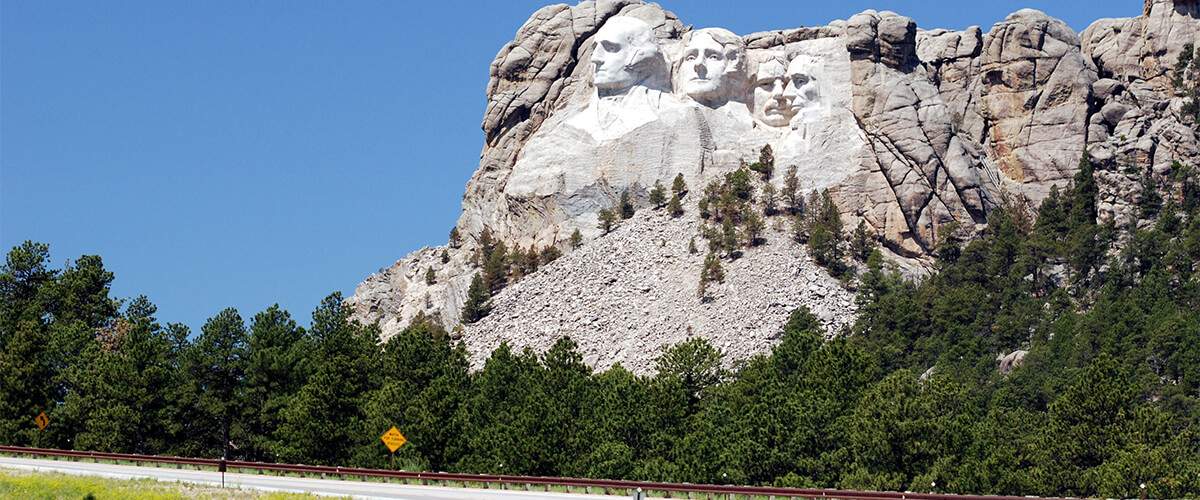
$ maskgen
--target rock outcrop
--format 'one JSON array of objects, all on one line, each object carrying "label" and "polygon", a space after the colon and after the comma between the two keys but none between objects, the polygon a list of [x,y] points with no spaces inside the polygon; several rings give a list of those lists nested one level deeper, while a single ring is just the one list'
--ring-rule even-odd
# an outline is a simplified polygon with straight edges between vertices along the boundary
[{"label": "rock outcrop", "polygon": [[[846,294],[834,279],[817,278],[797,247],[778,237],[729,265],[729,278],[747,292],[701,302],[692,295],[696,258],[670,253],[697,231],[695,219],[663,220],[655,233],[649,217],[606,237],[597,229],[597,214],[627,191],[638,206],[647,206],[649,189],[680,174],[696,189],[757,158],[761,147],[771,145],[778,173],[794,167],[805,190],[829,189],[848,228],[864,222],[877,236],[889,257],[907,270],[925,267],[944,227],[980,231],[1002,199],[1021,197],[1036,205],[1054,188],[1068,185],[1086,151],[1099,165],[1101,219],[1135,223],[1141,191],[1170,175],[1172,162],[1198,163],[1196,122],[1182,110],[1185,96],[1175,88],[1173,66],[1184,46],[1198,41],[1200,1],[1147,0],[1142,17],[1098,20],[1079,36],[1063,22],[1034,10],[1018,10],[988,29],[921,30],[912,19],[890,12],[867,11],[825,26],[783,29],[740,36],[718,28],[693,29],[659,6],[635,0],[606,0],[549,6],[535,12],[491,63],[480,166],[467,185],[455,245],[421,249],[365,280],[350,300],[360,321],[379,321],[386,335],[397,331],[421,312],[455,325],[471,278],[480,269],[474,259],[483,231],[511,246],[564,247],[572,232],[579,231],[588,243],[579,251],[500,292],[494,315],[466,329],[464,341],[479,357],[501,340],[542,349],[564,332],[574,335],[596,366],[620,361],[636,371],[645,368],[657,346],[692,335],[706,336],[737,357],[763,351],[784,320],[786,307],[804,303],[811,287],[819,285],[827,298]],[[799,280],[769,292],[754,280],[788,275]],[[652,305],[647,317],[633,299],[640,294]],[[816,300],[814,313],[829,315],[822,307],[851,310]],[[661,293],[629,291],[651,281]],[[668,241],[650,249],[643,237]]]},{"label": "rock outcrop", "polygon": [[1161,184],[1172,172],[1172,164],[1200,165],[1200,154],[1195,117],[1188,117],[1182,110],[1186,97],[1176,87],[1174,66],[1184,48],[1200,44],[1200,1],[1146,0],[1143,16],[1129,19],[1103,19],[1095,22],[1082,33],[1081,40],[1083,53],[1097,70],[1099,79],[1092,84],[1092,113],[1087,122],[1088,152],[1098,165],[1097,179],[1100,190],[1100,218],[1122,225],[1138,222],[1137,204],[1142,200],[1144,186]]}]

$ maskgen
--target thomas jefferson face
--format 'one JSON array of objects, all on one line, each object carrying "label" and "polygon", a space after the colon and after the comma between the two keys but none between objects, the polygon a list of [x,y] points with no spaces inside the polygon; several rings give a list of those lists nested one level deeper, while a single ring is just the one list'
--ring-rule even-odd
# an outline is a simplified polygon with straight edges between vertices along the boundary
[{"label": "thomas jefferson face", "polygon": [[771,58],[760,64],[755,74],[753,97],[753,114],[760,121],[768,126],[779,127],[786,126],[795,115],[796,111],[792,104],[794,97],[787,92],[790,79],[787,74],[787,68],[779,58]]},{"label": "thomas jefferson face", "polygon": [[596,88],[609,93],[619,93],[649,78],[647,61],[658,55],[658,48],[649,24],[634,18],[620,16],[609,19],[595,36],[593,50],[590,60],[594,69],[593,81]]},{"label": "thomas jefferson face", "polygon": [[680,84],[684,92],[693,99],[704,104],[716,104],[729,98],[737,85],[736,76],[742,65],[742,53],[736,45],[722,43],[715,38],[710,30],[699,30],[692,35],[685,48],[680,67]]}]

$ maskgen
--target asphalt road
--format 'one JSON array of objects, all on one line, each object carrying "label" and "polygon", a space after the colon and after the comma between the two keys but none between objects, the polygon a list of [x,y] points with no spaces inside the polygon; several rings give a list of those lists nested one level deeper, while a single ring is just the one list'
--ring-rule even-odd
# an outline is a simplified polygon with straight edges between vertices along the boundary
[{"label": "asphalt road", "polygon": [[[273,491],[304,492],[322,495],[348,496],[356,498],[374,498],[428,500],[530,500],[537,499],[610,500],[628,497],[616,496],[478,489],[375,483],[347,480],[317,479],[234,473],[225,473],[225,483],[227,487]],[[185,482],[220,486],[221,478],[218,472],[181,469],[18,458],[0,457],[0,467],[6,468],[39,471],[50,471],[81,475],[91,475],[122,479],[141,478],[152,478],[162,481]]]}]

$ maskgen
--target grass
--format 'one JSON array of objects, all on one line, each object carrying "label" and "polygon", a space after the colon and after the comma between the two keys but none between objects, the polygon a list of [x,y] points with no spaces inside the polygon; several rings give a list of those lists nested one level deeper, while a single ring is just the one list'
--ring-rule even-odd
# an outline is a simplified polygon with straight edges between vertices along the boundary
[{"label": "grass", "polygon": [[158,481],[150,479],[135,479],[127,480],[53,473],[0,469],[0,499],[98,499],[124,498],[145,500],[206,499],[229,499],[294,500],[319,498],[312,495],[212,487],[185,483]]}]

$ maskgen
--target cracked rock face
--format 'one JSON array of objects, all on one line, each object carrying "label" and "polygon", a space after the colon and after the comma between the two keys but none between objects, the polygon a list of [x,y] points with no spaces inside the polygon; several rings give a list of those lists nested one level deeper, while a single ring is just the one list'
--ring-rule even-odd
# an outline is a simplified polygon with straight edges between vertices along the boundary
[{"label": "cracked rock face", "polygon": [[[484,229],[510,246],[562,246],[577,229],[591,245],[604,239],[596,228],[597,214],[627,190],[638,205],[646,205],[650,187],[680,175],[695,189],[756,158],[763,145],[772,145],[779,184],[787,167],[795,166],[804,190],[829,188],[849,229],[864,221],[880,238],[889,256],[906,266],[921,268],[946,224],[980,231],[1003,196],[1024,197],[1036,206],[1053,187],[1069,183],[1085,150],[1098,162],[1102,218],[1131,221],[1145,175],[1166,176],[1172,162],[1197,163],[1196,126],[1180,113],[1183,98],[1172,89],[1172,67],[1182,47],[1200,34],[1199,1],[1146,0],[1142,17],[1098,20],[1079,36],[1062,22],[1035,10],[1021,9],[988,28],[922,30],[907,16],[869,10],[826,26],[790,28],[740,35],[713,26],[694,30],[662,7],[637,0],[610,0],[544,7],[533,14],[491,63],[480,166],[467,185],[457,229],[463,238],[458,246],[420,249],[364,281],[350,300],[359,320],[380,322],[386,335],[398,331],[419,313],[438,315],[446,325],[456,324],[471,276],[479,270],[470,258]],[[646,359],[631,352],[636,342],[660,345],[632,326],[644,318],[632,313],[593,320],[607,331],[631,333],[589,352],[595,364]],[[733,353],[752,352],[787,317],[754,311],[751,337],[722,332],[718,321],[692,323],[692,334],[709,336]],[[467,345],[490,346],[502,337],[540,348],[549,335],[485,325],[467,329]],[[655,279],[679,285],[696,276],[682,267],[633,268],[630,283],[659,272]],[[749,259],[729,271],[730,277],[771,275],[784,261]],[[592,304],[611,303],[623,293],[619,282],[590,289]],[[563,287],[585,277],[560,270]],[[689,317],[705,317],[695,304],[684,309]],[[663,322],[663,338],[678,336]],[[436,282],[426,283],[426,270],[434,269]],[[532,283],[546,270],[524,279]],[[512,287],[515,297],[525,281]]]},{"label": "cracked rock face", "polygon": [[1146,0],[1143,16],[1129,19],[1103,19],[1092,24],[1081,36],[1083,54],[1097,70],[1099,78],[1092,85],[1093,111],[1087,122],[1087,145],[1089,153],[1098,166],[1096,175],[1101,197],[1098,206],[1101,220],[1110,220],[1120,225],[1138,224],[1136,207],[1143,194],[1143,177],[1160,185],[1171,172],[1173,163],[1177,161],[1184,165],[1200,165],[1200,149],[1196,123],[1181,112],[1185,97],[1173,87],[1174,65],[1186,44],[1200,45],[1200,1]]}]

